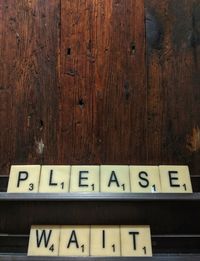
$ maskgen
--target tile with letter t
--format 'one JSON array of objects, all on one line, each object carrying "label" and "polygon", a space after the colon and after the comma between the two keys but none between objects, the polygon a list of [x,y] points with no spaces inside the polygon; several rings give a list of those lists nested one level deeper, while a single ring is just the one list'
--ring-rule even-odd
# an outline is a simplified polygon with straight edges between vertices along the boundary
[{"label": "tile with letter t", "polygon": [[29,193],[38,192],[39,182],[41,165],[12,165],[10,170],[10,174],[9,179],[7,192],[14,193],[18,193],[16,192],[23,193],[27,192]]},{"label": "tile with letter t", "polygon": [[189,170],[188,166],[168,165],[161,165],[159,167],[161,182],[162,192],[168,193],[166,192],[175,193],[192,193],[192,187],[191,183]]},{"label": "tile with letter t", "polygon": [[59,256],[89,256],[90,233],[90,226],[61,226],[60,243],[59,252]]},{"label": "tile with letter t", "polygon": [[91,226],[91,236],[90,241],[91,239],[90,250],[90,255],[93,256],[120,256],[120,233],[119,226]]},{"label": "tile with letter t", "polygon": [[139,192],[148,193],[161,192],[161,186],[160,179],[159,170],[158,166],[138,166],[134,165],[136,166],[130,166],[130,174],[131,188],[131,192]]},{"label": "tile with letter t", "polygon": [[152,256],[152,249],[151,240],[150,227],[148,226],[121,226],[121,248],[122,256],[144,256],[149,257],[147,256]]},{"label": "tile with letter t", "polygon": [[57,193],[68,192],[69,190],[70,169],[70,166],[60,165],[43,165],[41,169],[40,183],[39,186],[39,192]]},{"label": "tile with letter t", "polygon": [[71,166],[71,170],[70,187],[70,192],[99,192],[99,166],[93,165],[88,165],[83,166],[79,165],[80,166]]},{"label": "tile with letter t", "polygon": [[103,192],[130,192],[130,183],[129,170],[129,166],[113,165],[101,165],[100,168],[100,191]]},{"label": "tile with letter t", "polygon": [[60,227],[58,226],[32,226],[31,229],[29,241],[28,252],[28,256],[58,256],[59,241],[60,233]]}]

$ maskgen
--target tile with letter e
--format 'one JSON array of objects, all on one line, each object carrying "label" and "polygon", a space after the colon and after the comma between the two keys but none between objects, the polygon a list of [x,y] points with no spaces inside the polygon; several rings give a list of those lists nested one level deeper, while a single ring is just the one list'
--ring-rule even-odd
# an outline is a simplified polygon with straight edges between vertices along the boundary
[{"label": "tile with letter e", "polygon": [[160,172],[161,184],[162,192],[167,193],[167,192],[174,193],[192,193],[192,187],[191,183],[189,170],[188,166],[168,165],[162,165],[158,167]]},{"label": "tile with letter e", "polygon": [[91,226],[91,236],[90,241],[91,239],[90,248],[90,255],[93,256],[120,256],[120,233],[119,226]]},{"label": "tile with letter e", "polygon": [[43,165],[41,168],[40,182],[39,187],[39,192],[54,193],[60,193],[65,192],[65,193],[69,191],[70,167],[71,168],[70,166],[60,165]]},{"label": "tile with letter e", "polygon": [[158,166],[139,166],[133,165],[135,166],[130,166],[130,174],[131,188],[131,192],[137,192],[148,193],[161,192],[161,187],[159,170]]},{"label": "tile with letter e", "polygon": [[99,192],[99,166],[93,165],[88,165],[83,166],[79,165],[80,166],[71,166],[71,170],[70,187],[70,192]]},{"label": "tile with letter e", "polygon": [[29,193],[38,192],[39,182],[41,165],[12,165],[10,170],[10,174],[9,179],[7,192],[14,193],[18,193],[16,192],[23,193],[27,192]]},{"label": "tile with letter e", "polygon": [[60,243],[59,252],[59,256],[89,256],[90,233],[90,226],[61,226]]},{"label": "tile with letter e", "polygon": [[121,229],[121,250],[122,256],[152,256],[152,249],[151,240],[150,227],[148,226],[121,226],[120,231]]},{"label": "tile with letter e", "polygon": [[130,192],[130,183],[129,168],[128,164],[127,166],[117,165],[101,165],[100,168],[100,191],[103,192]]},{"label": "tile with letter e", "polygon": [[60,233],[60,227],[58,226],[32,226],[31,229],[29,241],[28,252],[28,256],[58,256],[59,241]]}]

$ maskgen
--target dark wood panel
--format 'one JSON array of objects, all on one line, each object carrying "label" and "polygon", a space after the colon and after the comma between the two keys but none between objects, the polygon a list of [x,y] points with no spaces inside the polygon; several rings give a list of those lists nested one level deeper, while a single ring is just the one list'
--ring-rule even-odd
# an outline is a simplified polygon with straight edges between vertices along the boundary
[{"label": "dark wood panel", "polygon": [[147,87],[148,95],[148,162],[155,164],[188,164],[192,174],[199,174],[200,170],[200,73],[200,0],[162,0],[145,0],[146,10],[146,31],[148,56],[147,57],[148,83]]},{"label": "dark wood panel", "polygon": [[53,163],[58,161],[59,144],[58,140],[59,134],[59,81],[58,77],[59,69],[59,38],[60,30],[59,26],[60,20],[60,0],[54,0],[49,1],[37,0],[30,1],[22,0],[18,1],[10,0],[4,0],[0,2],[0,46],[0,122],[1,126],[0,139],[0,174],[8,174],[10,165],[14,163],[22,164],[41,163]]},{"label": "dark wood panel", "polygon": [[114,164],[144,163],[146,159],[146,101],[144,23],[144,11],[143,0],[112,0],[104,1],[81,0],[73,1],[61,1],[61,68],[62,124],[62,157],[61,161],[75,164],[116,163]]}]

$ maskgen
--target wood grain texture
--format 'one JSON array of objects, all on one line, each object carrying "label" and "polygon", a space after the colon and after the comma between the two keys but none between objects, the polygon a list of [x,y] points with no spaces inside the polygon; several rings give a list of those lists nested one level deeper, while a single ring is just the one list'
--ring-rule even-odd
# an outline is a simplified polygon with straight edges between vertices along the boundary
[{"label": "wood grain texture", "polygon": [[161,1],[157,0],[145,0],[146,14],[146,26],[147,48],[147,72],[148,112],[148,135],[148,162],[154,164],[188,164],[192,174],[200,174],[200,76],[200,0],[165,0]]},{"label": "wood grain texture", "polygon": [[77,164],[116,164],[143,163],[146,159],[146,96],[145,73],[144,8],[143,1],[137,0],[79,0],[73,1],[61,1],[61,81],[62,115],[61,127],[62,131],[62,162]]},{"label": "wood grain texture", "polygon": [[0,60],[0,120],[1,124],[0,141],[0,173],[5,175],[9,173],[10,164],[24,164],[41,163],[45,162],[52,163],[57,162],[59,144],[58,139],[59,134],[58,130],[59,122],[59,86],[58,71],[59,45],[60,1],[56,0],[50,1],[35,0],[31,1],[22,0],[18,1],[10,0],[0,1],[0,43],[1,47]]}]

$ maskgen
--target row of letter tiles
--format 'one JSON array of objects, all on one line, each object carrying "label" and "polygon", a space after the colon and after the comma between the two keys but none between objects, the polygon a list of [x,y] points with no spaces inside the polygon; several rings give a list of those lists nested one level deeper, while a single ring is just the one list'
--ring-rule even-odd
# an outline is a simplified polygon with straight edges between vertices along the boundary
[{"label": "row of letter tiles", "polygon": [[39,192],[43,193],[80,192],[113,192],[118,193],[122,192],[147,193],[161,192],[182,193],[192,193],[192,188],[188,166],[167,165],[155,166],[147,166],[103,165],[99,166],[95,165],[82,166],[48,165],[12,165],[11,167],[7,193],[8,192]]},{"label": "row of letter tiles", "polygon": [[151,235],[149,226],[116,226],[118,225],[112,226],[98,226],[32,226],[30,234],[28,250],[28,256],[152,256]]}]

